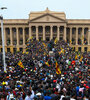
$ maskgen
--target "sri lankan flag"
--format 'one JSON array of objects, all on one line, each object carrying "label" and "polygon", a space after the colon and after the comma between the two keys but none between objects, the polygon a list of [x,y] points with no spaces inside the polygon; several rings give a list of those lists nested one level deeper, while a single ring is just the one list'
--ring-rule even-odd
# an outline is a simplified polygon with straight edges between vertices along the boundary
[{"label": "sri lankan flag", "polygon": [[47,47],[47,45],[43,42],[44,47]]},{"label": "sri lankan flag", "polygon": [[59,53],[59,55],[62,53],[64,53],[64,49],[62,47],[61,50]]},{"label": "sri lankan flag", "polygon": [[18,64],[21,68],[25,68],[24,67],[21,61],[19,61]]},{"label": "sri lankan flag", "polygon": [[83,58],[83,57],[82,55],[79,61],[81,62]]},{"label": "sri lankan flag", "polygon": [[57,62],[56,63],[56,74],[61,74],[61,71]]},{"label": "sri lankan flag", "polygon": [[76,53],[75,59],[78,59],[78,57]]},{"label": "sri lankan flag", "polygon": [[47,62],[44,63],[49,67],[49,63]]},{"label": "sri lankan flag", "polygon": [[57,37],[54,41],[55,45],[58,41]]},{"label": "sri lankan flag", "polygon": [[72,42],[72,40],[70,40],[70,45]]}]

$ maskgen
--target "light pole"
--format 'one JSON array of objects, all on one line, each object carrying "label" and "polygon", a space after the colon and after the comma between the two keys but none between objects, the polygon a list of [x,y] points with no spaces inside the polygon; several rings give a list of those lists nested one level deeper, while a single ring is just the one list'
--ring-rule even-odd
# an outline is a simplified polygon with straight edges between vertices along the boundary
[{"label": "light pole", "polygon": [[[3,25],[3,16],[0,16],[1,24],[1,28],[2,38],[2,42],[3,54],[3,60],[4,72],[6,72],[6,67],[5,54],[5,47],[4,42],[4,38]],[[0,8],[1,10],[8,9],[5,7],[1,7],[3,8]]]},{"label": "light pole", "polygon": [[90,45],[90,30],[88,30],[88,45]]}]

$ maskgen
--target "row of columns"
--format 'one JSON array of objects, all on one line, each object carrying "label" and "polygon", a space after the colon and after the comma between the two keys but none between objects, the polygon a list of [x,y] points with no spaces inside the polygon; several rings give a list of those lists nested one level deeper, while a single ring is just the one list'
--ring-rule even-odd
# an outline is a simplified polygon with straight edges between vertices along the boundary
[{"label": "row of columns", "polygon": [[[76,36],[74,37],[76,41],[75,40],[77,46],[78,44],[78,31],[79,27],[76,27]],[[50,26],[50,40],[53,39],[53,26]],[[60,37],[59,39],[60,35],[60,29],[59,31],[60,27],[61,26],[57,26],[57,38],[59,41]],[[64,26],[63,39],[64,40],[66,41],[66,26]],[[36,40],[40,39],[39,38],[38,29],[39,26],[36,26]],[[72,27],[70,27],[70,41],[73,41],[72,40]],[[43,26],[43,40],[45,40],[45,26]],[[90,45],[90,32],[89,30],[88,33],[88,45]],[[84,27],[82,27],[82,37],[80,38],[84,38]],[[30,34],[29,37],[31,38],[32,35],[31,30],[31,25],[29,29],[30,30],[29,33]],[[82,44],[84,44],[84,39],[82,39]],[[72,44],[71,42],[69,43]],[[88,29],[90,30],[90,28]]]},{"label": "row of columns", "polygon": [[[53,26],[50,26],[50,40],[53,39]],[[60,26],[57,26],[57,38],[59,41],[60,33]],[[39,26],[36,26],[36,40],[40,39],[39,38],[38,29]],[[64,29],[63,40],[67,41],[66,40],[66,27],[64,27]],[[43,40],[45,40],[45,26],[43,26]],[[31,27],[30,25],[29,32],[29,38],[33,37],[32,36]]]},{"label": "row of columns", "polygon": [[[17,43],[16,48],[17,46],[17,50],[19,50],[19,27],[16,27],[16,33]],[[14,28],[10,27],[9,30],[10,28],[10,46],[13,46],[13,30],[12,29]],[[22,27],[23,39],[23,46],[25,46],[25,29],[26,28]],[[49,26],[51,27],[50,30],[50,40],[53,39],[53,26]],[[60,26],[57,26],[57,38],[59,41],[60,37],[59,39],[60,35]],[[75,35],[76,33],[75,39],[76,37],[76,45],[78,45],[78,27],[76,27],[76,32]],[[66,41],[66,28],[64,25],[63,39]],[[6,34],[6,29],[4,26],[4,34],[5,46],[7,46],[6,43],[6,37],[7,39]],[[38,41],[39,35],[38,32],[39,34],[38,29],[38,25],[36,28],[36,38]],[[43,40],[45,40],[45,26],[43,26]],[[72,31],[73,27],[70,27],[70,40],[72,40]],[[88,45],[90,45],[90,31],[88,31]],[[29,27],[29,36],[31,39],[32,36],[31,27]],[[84,38],[84,26],[82,29],[82,35]],[[12,49],[11,51],[13,51],[13,48],[13,47],[9,49]],[[90,28],[87,29],[90,30]],[[84,40],[81,41],[84,42]],[[89,52],[90,50],[90,49],[88,50]],[[70,44],[71,44],[71,43],[70,42]],[[89,48],[89,47],[88,46],[88,48]]]},{"label": "row of columns", "polygon": [[[10,45],[13,46],[13,35],[12,28],[8,28],[10,29]],[[19,46],[19,28],[16,28],[16,34],[17,42],[17,46]],[[25,45],[25,28],[22,28],[23,32],[22,30],[23,36],[23,45]],[[4,36],[5,46],[7,46],[6,39],[7,41],[6,37],[7,39],[6,34],[6,30],[5,29],[7,28],[4,28]]]},{"label": "row of columns", "polygon": [[[13,43],[13,34],[11,26],[10,28],[10,44],[12,47]],[[16,28],[16,34],[17,42],[17,46],[19,46],[19,30],[18,29],[20,28]],[[53,39],[53,26],[50,26],[50,40]],[[76,45],[78,45],[78,27],[76,27],[76,37],[75,35],[76,41]],[[57,26],[57,38],[59,41],[60,33],[60,29],[59,31],[60,27],[61,26]],[[23,32],[22,30],[23,34],[23,45],[25,45],[25,28],[22,28]],[[66,40],[66,27],[64,27],[63,40],[67,41]],[[36,28],[36,40],[40,39],[39,38],[38,29],[38,25]],[[43,26],[43,40],[45,40],[45,26]],[[90,32],[89,30],[88,33],[88,45],[90,45]],[[29,28],[29,38],[31,38],[32,37],[31,28],[30,26]],[[5,47],[6,45],[6,36],[5,27],[4,29],[4,33]],[[70,40],[72,40],[72,29],[70,26]],[[84,28],[82,28],[82,37],[84,37]],[[84,44],[84,39],[82,39],[82,44]],[[70,44],[72,44],[71,41]],[[90,28],[88,29],[90,30]]]},{"label": "row of columns", "polygon": [[[75,37],[76,41],[76,45],[78,45],[78,27],[76,27],[76,36]],[[88,28],[88,45],[90,45],[90,28]],[[82,40],[82,44],[84,44],[84,28],[83,26],[82,31],[82,36],[81,34],[82,37],[80,38],[83,38]],[[72,40],[72,28],[70,26],[70,40]],[[72,44],[71,41],[70,44]]]}]

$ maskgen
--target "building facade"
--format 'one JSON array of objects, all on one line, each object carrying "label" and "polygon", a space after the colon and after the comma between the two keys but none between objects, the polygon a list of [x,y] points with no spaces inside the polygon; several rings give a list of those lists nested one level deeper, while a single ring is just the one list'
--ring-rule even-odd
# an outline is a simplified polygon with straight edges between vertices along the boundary
[{"label": "building facade", "polygon": [[[4,22],[4,29],[5,51],[8,52],[13,52],[11,53],[18,51],[25,51],[27,40],[31,38],[31,37],[35,37],[37,41],[38,40],[45,40],[49,41],[49,40],[57,38],[59,40],[64,40],[68,43],[71,44],[69,45],[75,49],[75,51],[80,51],[84,52],[85,51],[90,52],[90,19],[66,19],[66,16],[64,12],[57,12],[51,11],[47,8],[45,11],[39,12],[31,12],[29,15],[29,19],[5,19]],[[0,53],[2,50],[2,46],[1,29],[1,24],[0,26]]]}]

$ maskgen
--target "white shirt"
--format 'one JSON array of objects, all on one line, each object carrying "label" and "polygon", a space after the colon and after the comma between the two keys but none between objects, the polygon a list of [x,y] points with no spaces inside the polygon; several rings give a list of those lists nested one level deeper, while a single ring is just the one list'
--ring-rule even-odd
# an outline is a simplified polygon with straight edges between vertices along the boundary
[{"label": "white shirt", "polygon": [[32,89],[32,93],[31,96],[26,96],[25,100],[33,100],[34,96],[34,91]]},{"label": "white shirt", "polygon": [[61,100],[66,96],[63,95],[62,94],[60,100]]}]

